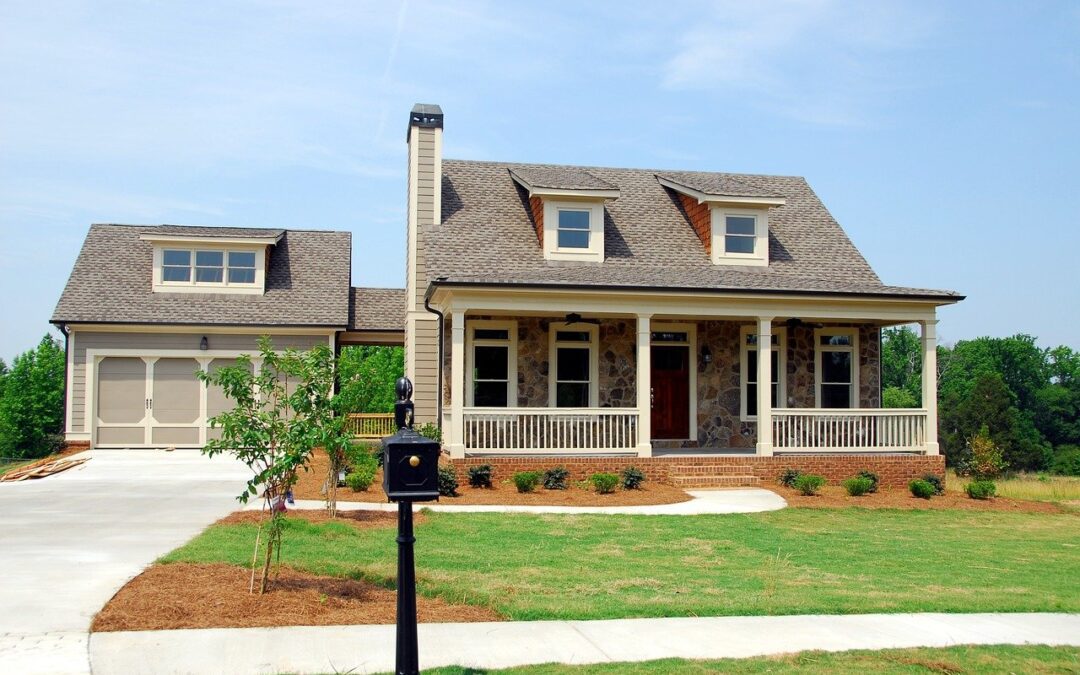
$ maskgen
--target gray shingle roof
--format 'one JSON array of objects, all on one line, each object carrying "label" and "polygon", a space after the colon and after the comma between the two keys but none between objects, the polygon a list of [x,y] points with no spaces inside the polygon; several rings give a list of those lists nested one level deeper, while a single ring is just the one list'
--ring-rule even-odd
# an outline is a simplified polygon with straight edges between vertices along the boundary
[{"label": "gray shingle roof", "polygon": [[377,288],[364,288],[352,287],[350,295],[350,309],[349,330],[405,331],[406,296],[405,289]]},{"label": "gray shingle roof", "polygon": [[573,190],[615,190],[615,186],[582,169],[575,167],[540,167],[512,166],[509,171],[527,184],[535,188],[543,188]]},{"label": "gray shingle roof", "polygon": [[[621,196],[605,203],[605,262],[599,263],[546,262],[530,219],[526,192],[510,177],[510,171],[542,172],[566,170],[562,167],[444,159],[443,164],[442,223],[424,227],[429,281],[445,276],[444,283],[652,287],[679,289],[780,291],[923,296],[959,299],[953,292],[885,286],[802,177],[574,167],[618,188]],[[677,176],[700,185],[742,185],[760,195],[782,195],[787,203],[769,210],[770,263],[767,267],[715,266],[692,228],[674,192],[660,185],[657,175]]]},{"label": "gray shingle roof", "polygon": [[255,228],[218,227],[174,225],[163,225],[155,226],[152,233],[158,235],[178,235],[182,236],[215,238],[219,237],[240,238],[279,238],[285,233],[285,229]]},{"label": "gray shingle roof", "polygon": [[[144,226],[92,225],[51,320],[58,323],[118,323],[345,327],[349,323],[351,235],[346,232],[287,230],[270,252],[265,295],[250,295],[203,293],[156,293],[152,291],[152,243],[139,238],[145,234],[177,234],[175,226]],[[195,229],[227,236],[272,237],[281,230],[245,228],[182,228],[184,235]],[[249,233],[245,235],[233,234],[237,230]]]},{"label": "gray shingle roof", "polygon": [[[775,189],[759,180],[751,181],[741,180],[729,174],[692,172],[664,172],[656,175],[710,196],[769,197],[783,197]],[[759,176],[752,177],[758,179],[773,177]]]}]

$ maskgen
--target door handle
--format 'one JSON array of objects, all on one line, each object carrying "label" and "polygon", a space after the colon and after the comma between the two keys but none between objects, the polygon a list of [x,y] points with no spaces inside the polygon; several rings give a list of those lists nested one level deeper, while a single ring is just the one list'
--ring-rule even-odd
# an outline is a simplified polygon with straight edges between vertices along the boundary
[{"label": "door handle", "polygon": [[650,387],[650,409],[654,408],[655,399],[655,395],[654,388]]}]

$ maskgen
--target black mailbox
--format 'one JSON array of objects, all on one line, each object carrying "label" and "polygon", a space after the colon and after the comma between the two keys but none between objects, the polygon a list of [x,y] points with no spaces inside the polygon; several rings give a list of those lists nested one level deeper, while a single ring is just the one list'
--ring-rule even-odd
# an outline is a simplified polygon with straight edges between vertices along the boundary
[{"label": "black mailbox", "polygon": [[383,488],[390,501],[425,501],[438,500],[438,462],[441,452],[440,444],[422,436],[412,429],[412,385],[407,378],[399,378],[396,388],[399,400],[395,405],[395,416],[399,430],[393,435],[383,439],[384,470],[383,475]]}]

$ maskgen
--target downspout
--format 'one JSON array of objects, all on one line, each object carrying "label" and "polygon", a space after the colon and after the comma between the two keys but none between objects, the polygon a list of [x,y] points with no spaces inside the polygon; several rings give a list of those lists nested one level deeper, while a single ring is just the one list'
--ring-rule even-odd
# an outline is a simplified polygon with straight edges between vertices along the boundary
[{"label": "downspout", "polygon": [[430,306],[430,292],[425,294],[424,301],[424,309],[430,313],[435,314],[438,318],[438,357],[437,380],[437,412],[436,423],[438,428],[442,431],[443,419],[443,381],[444,359],[443,355],[444,351],[444,314]]},{"label": "downspout", "polygon": [[70,344],[69,332],[64,323],[56,323],[55,325],[64,337],[65,353],[64,365],[65,375],[64,379],[65,383],[64,389],[62,413],[63,435],[65,439],[65,447],[68,432],[71,430],[67,428],[68,412],[68,396],[71,383],[69,380],[71,374],[68,369]]}]

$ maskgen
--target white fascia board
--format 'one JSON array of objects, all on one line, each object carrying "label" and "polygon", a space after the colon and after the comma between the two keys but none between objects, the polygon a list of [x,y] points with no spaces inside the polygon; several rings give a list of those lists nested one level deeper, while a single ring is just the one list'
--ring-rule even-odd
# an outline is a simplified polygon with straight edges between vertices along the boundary
[{"label": "white fascia board", "polygon": [[664,186],[686,195],[697,200],[699,204],[704,203],[714,204],[719,203],[752,205],[773,206],[780,206],[786,204],[786,199],[782,197],[756,197],[708,194],[687,186],[672,181],[663,177],[657,176],[657,180]]},{"label": "white fascia board", "polygon": [[161,243],[174,243],[216,245],[228,245],[252,247],[277,245],[281,237],[219,237],[152,234],[141,234],[139,240]]},{"label": "white fascia board", "polygon": [[620,192],[617,188],[607,189],[572,189],[550,188],[534,186],[516,173],[512,169],[510,173],[513,180],[523,186],[528,192],[530,197],[549,198],[611,199],[616,199],[620,196]]}]

